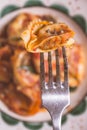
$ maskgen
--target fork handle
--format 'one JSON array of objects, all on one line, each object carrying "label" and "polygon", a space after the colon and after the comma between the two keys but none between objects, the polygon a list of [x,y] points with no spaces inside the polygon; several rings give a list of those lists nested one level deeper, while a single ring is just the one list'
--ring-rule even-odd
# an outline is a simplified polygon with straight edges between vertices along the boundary
[{"label": "fork handle", "polygon": [[56,115],[55,113],[53,117],[52,115],[53,128],[53,130],[61,130],[61,119],[62,115],[61,117],[62,113],[57,113]]}]

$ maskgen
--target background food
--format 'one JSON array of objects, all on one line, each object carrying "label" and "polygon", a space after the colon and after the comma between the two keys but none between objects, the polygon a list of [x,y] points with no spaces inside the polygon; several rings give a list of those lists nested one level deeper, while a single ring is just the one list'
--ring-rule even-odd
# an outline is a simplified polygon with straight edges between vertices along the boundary
[{"label": "background food", "polygon": [[[19,38],[19,35],[22,30],[28,25],[30,21],[36,19],[36,18],[40,18],[44,20],[54,21],[57,22],[50,16],[37,16],[30,14],[26,14],[24,13],[19,15],[9,23],[8,24],[3,30],[2,35],[0,38],[0,99],[14,112],[24,116],[31,115],[36,113],[41,110],[42,110],[40,94],[40,84],[39,77],[40,69],[39,71],[40,65],[39,58],[40,58],[38,53],[35,54],[29,53],[25,50],[23,41]],[[84,57],[83,53],[82,48],[80,45],[76,44],[71,48],[67,49],[67,53],[69,64],[69,86],[72,87],[78,87],[84,76]],[[61,74],[62,80],[63,78],[63,63],[62,59],[61,48],[59,50],[60,52]],[[53,57],[52,58],[52,62],[54,78],[55,80],[55,59],[54,52],[52,52]],[[46,73],[48,72],[47,55],[45,52],[45,65]],[[46,80],[49,77],[47,76]]]}]

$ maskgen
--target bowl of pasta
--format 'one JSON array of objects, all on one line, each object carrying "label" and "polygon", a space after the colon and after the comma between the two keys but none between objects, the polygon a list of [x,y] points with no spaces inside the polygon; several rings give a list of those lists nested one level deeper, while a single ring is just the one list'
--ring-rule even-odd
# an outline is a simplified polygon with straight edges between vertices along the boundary
[{"label": "bowl of pasta", "polygon": [[[40,72],[40,55],[37,51],[37,53],[33,53],[27,52],[24,46],[24,41],[20,38],[20,34],[26,27],[30,22],[36,19],[46,20],[50,22],[56,22],[54,23],[61,22],[65,23],[68,25],[74,30],[75,34],[74,38],[75,40],[75,45],[70,48],[66,48],[67,52],[69,71],[69,84],[70,90],[74,90],[75,91],[70,91],[70,105],[64,112],[64,114],[66,114],[71,110],[75,108],[82,100],[85,97],[87,89],[86,87],[87,81],[87,74],[86,65],[87,67],[86,58],[86,51],[87,47],[86,43],[87,41],[86,37],[84,33],[81,29],[71,18],[64,14],[59,11],[43,7],[31,7],[29,8],[21,9],[8,14],[0,20],[0,107],[1,111],[2,111],[15,118],[20,120],[27,121],[44,121],[49,120],[51,119],[49,113],[45,110],[41,104],[41,99],[40,80],[39,76]],[[54,58],[54,51],[52,51],[52,59],[53,75],[55,79],[55,70],[56,66]],[[63,64],[62,60],[61,51],[60,52],[61,76],[62,78],[63,70],[62,64]],[[47,66],[47,53],[45,53],[45,69]]]}]

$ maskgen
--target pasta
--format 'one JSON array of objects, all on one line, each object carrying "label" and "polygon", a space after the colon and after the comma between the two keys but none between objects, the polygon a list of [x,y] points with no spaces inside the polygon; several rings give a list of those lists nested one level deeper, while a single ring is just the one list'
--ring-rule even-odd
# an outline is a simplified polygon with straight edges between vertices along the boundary
[{"label": "pasta", "polygon": [[[33,115],[40,111],[45,111],[45,110],[41,105],[41,98],[39,74],[40,74],[40,54],[35,52],[37,50],[33,50],[33,46],[31,46],[31,51],[29,48],[31,40],[38,49],[39,46],[40,48],[41,49],[37,51],[40,52],[49,51],[52,50],[56,49],[53,47],[51,48],[44,46],[48,39],[51,38],[56,37],[60,39],[60,38],[53,34],[49,34],[49,30],[47,31],[48,33],[45,33],[49,26],[51,33],[57,25],[61,25],[62,27],[62,24],[66,31],[66,26],[67,25],[59,23],[57,24],[55,19],[52,17],[47,15],[43,16],[39,16],[31,14],[23,13],[15,17],[12,21],[7,24],[6,28],[4,28],[0,37],[0,100],[4,102],[10,110],[20,115],[25,116]],[[72,87],[78,87],[82,80],[84,76],[84,56],[82,48],[82,46],[78,44],[74,44],[74,47],[70,48],[67,47],[67,52],[69,67],[69,86]],[[62,58],[61,47],[59,47],[59,42],[57,47],[58,47],[60,58],[61,79],[63,79],[63,63]],[[52,53],[52,60],[53,76],[55,80],[56,71],[55,67],[56,67],[54,52],[53,50]],[[66,44],[66,43],[60,45],[64,45],[68,46],[73,43],[73,39],[74,33],[69,27],[67,31],[70,30],[69,35],[68,37],[68,33],[66,33],[68,38],[71,38],[71,42]],[[45,53],[45,62],[46,76],[47,74],[46,81],[48,78],[48,68],[47,53]],[[20,37],[20,35],[23,30],[25,30],[25,35],[26,36],[22,35],[23,41]],[[26,51],[24,45],[24,43],[29,52],[30,51],[34,52],[36,53],[31,53]],[[38,43],[39,41],[38,37],[41,37],[41,42],[43,43]],[[43,38],[46,38],[44,42]],[[39,36],[37,37],[36,33]],[[28,29],[26,28],[28,25]],[[56,30],[57,32],[60,30]],[[53,43],[53,39],[51,39],[52,41]],[[66,41],[66,39],[63,40]],[[62,35],[64,34],[59,34]],[[27,38],[25,37],[28,36]]]},{"label": "pasta", "polygon": [[73,40],[74,33],[66,24],[62,23],[56,23],[45,21],[43,21],[39,19],[35,20],[37,21],[33,21],[29,24],[27,29],[22,33],[21,37],[24,41],[25,47],[27,50],[27,51],[35,53],[36,52],[46,52],[50,51],[55,50],[59,47],[64,46],[69,46],[73,44],[74,42],[74,38]]}]

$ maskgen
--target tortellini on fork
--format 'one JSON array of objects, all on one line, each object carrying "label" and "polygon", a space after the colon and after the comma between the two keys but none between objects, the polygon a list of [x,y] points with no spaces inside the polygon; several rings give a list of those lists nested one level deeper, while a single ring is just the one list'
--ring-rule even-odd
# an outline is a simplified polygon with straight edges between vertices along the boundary
[{"label": "tortellini on fork", "polygon": [[52,50],[56,50],[58,47],[65,46],[71,46],[74,42],[74,38],[73,40],[74,35],[74,31],[64,23],[55,23],[44,20],[36,19],[38,20],[35,20],[31,22],[30,23],[25,31],[21,34],[21,38],[23,39],[25,44],[25,49],[26,47],[27,51],[35,53],[36,52],[48,52]]}]

